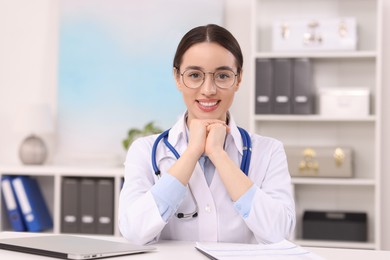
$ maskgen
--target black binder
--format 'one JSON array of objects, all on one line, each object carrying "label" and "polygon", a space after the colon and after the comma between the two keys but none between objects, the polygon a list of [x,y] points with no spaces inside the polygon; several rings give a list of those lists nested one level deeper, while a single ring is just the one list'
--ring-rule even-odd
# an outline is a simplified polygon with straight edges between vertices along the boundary
[{"label": "black binder", "polygon": [[292,100],[293,108],[293,114],[314,114],[314,96],[312,76],[312,68],[310,60],[306,58],[301,59],[295,59],[293,67],[293,96]]},{"label": "black binder", "polygon": [[114,219],[114,180],[107,178],[102,178],[97,181],[97,234],[114,234],[114,223],[113,225]]},{"label": "black binder", "polygon": [[96,195],[96,180],[92,178],[82,178],[80,185],[80,192],[81,190],[80,197],[80,233],[92,234],[96,233],[96,202],[97,204]]},{"label": "black binder", "polygon": [[273,84],[274,91],[273,96],[273,110],[274,114],[291,114],[292,110],[291,98],[292,96],[292,59],[275,59],[273,69],[274,69]]},{"label": "black binder", "polygon": [[80,191],[79,184],[79,178],[65,177],[62,181],[62,191],[61,214],[61,233],[79,233],[79,203],[78,205]]},{"label": "black binder", "polygon": [[257,58],[256,61],[256,80],[255,84],[256,88],[255,95],[255,114],[272,114],[272,75],[273,73],[272,60],[263,58]]}]

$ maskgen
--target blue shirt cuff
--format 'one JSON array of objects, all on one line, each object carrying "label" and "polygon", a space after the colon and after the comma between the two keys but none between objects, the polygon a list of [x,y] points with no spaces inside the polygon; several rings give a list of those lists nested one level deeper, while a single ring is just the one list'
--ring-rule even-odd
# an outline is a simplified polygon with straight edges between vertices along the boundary
[{"label": "blue shirt cuff", "polygon": [[170,217],[175,213],[180,204],[184,198],[187,190],[185,186],[173,176],[167,173],[165,173],[155,185],[151,188],[151,192],[155,200],[161,216],[166,223]]},{"label": "blue shirt cuff", "polygon": [[252,185],[252,187],[237,200],[234,204],[234,208],[239,212],[241,216],[245,219],[249,216],[253,200],[255,194],[257,189],[256,185]]}]

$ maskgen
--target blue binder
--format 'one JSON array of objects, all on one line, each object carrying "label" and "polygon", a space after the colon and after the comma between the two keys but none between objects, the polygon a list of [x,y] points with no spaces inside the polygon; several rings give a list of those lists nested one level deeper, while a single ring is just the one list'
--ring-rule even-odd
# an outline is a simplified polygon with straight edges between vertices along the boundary
[{"label": "blue binder", "polygon": [[27,176],[17,176],[12,180],[12,184],[23,215],[27,230],[33,232],[37,232],[53,228],[53,222],[46,204],[38,184],[34,178]]},{"label": "blue binder", "polygon": [[27,231],[20,208],[19,204],[16,198],[15,193],[12,187],[12,181],[13,177],[9,176],[2,176],[1,182],[1,186],[2,194],[4,204],[6,207],[10,223],[14,231]]}]

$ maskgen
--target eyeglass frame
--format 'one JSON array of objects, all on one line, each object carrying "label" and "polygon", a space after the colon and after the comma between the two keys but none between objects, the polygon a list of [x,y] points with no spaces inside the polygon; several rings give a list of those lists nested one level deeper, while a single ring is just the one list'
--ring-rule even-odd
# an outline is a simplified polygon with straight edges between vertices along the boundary
[{"label": "eyeglass frame", "polygon": [[[179,68],[174,67],[177,71],[182,78],[183,76],[183,83],[187,88],[192,89],[199,89],[204,83],[206,79],[206,74],[211,74],[212,76],[213,82],[215,85],[216,86],[221,89],[230,89],[234,86],[237,81],[237,77],[239,76],[239,73],[235,73],[232,69],[223,67],[221,68],[217,68],[216,71],[212,72],[205,72],[199,68],[195,67],[193,68],[187,68],[182,74]],[[204,77],[202,82],[198,87],[194,88],[188,87],[184,80],[184,76],[183,75],[189,70],[197,70],[203,73]],[[215,79],[215,73],[217,73],[219,71],[225,71],[223,70],[232,72],[234,76],[234,80],[231,86],[226,88],[221,87],[216,84]]]}]

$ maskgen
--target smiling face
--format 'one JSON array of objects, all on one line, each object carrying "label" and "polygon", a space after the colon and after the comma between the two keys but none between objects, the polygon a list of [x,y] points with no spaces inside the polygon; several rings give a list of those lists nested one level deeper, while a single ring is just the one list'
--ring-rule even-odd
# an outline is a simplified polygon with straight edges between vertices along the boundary
[{"label": "smiling face", "polygon": [[[229,69],[236,73],[237,73],[237,69],[236,60],[232,53],[218,44],[210,42],[202,42],[194,45],[187,50],[183,56],[179,71],[175,70],[175,76],[177,87],[182,93],[188,112],[188,120],[187,124],[189,124],[192,119],[218,119],[226,122],[226,114],[233,101],[235,92],[238,90],[241,78],[241,75],[237,75],[236,81],[232,87],[227,89],[222,89],[216,86],[214,82],[212,73],[219,71],[222,69]],[[186,87],[183,81],[182,73],[189,69],[193,69],[194,67],[206,73],[206,77],[204,82],[199,88],[193,89]]]}]

